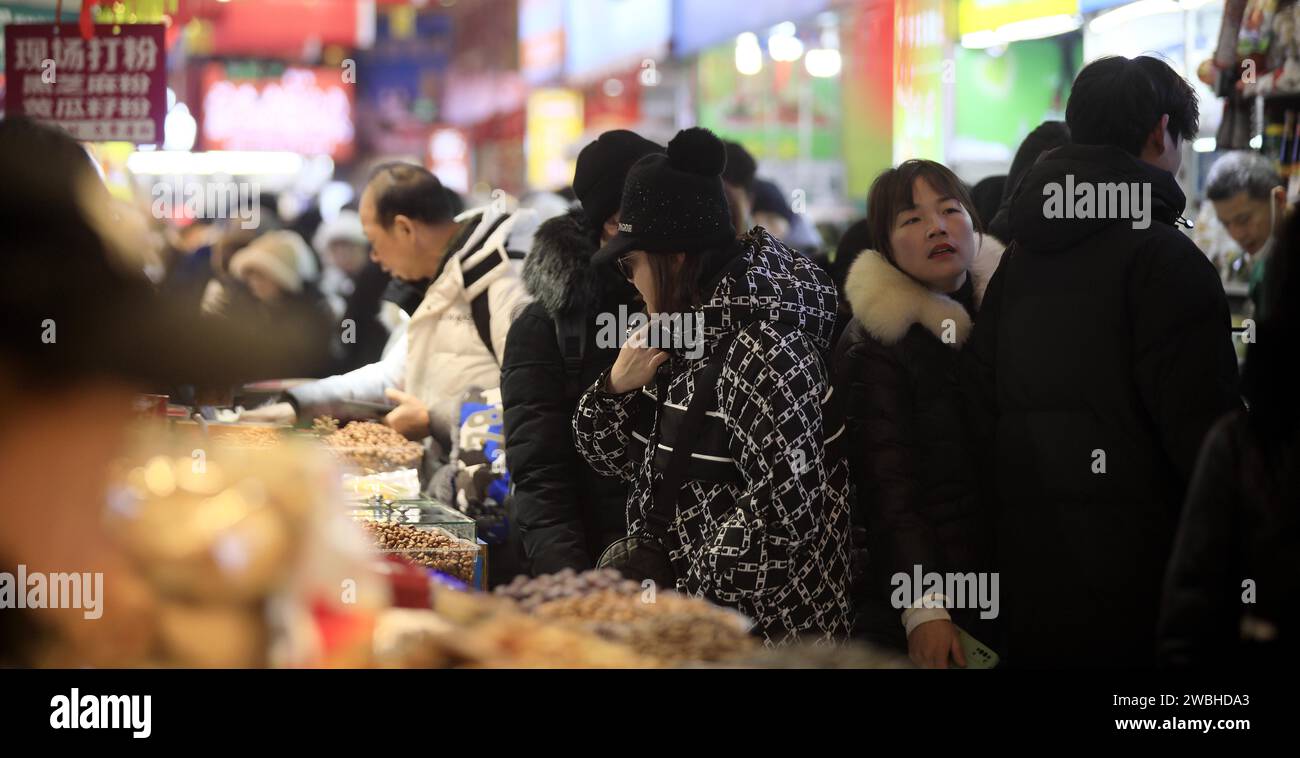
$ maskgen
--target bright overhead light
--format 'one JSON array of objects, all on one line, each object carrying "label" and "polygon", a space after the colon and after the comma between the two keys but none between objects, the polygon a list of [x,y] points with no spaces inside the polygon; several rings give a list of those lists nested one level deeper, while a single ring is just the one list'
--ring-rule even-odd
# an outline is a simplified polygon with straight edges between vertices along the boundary
[{"label": "bright overhead light", "polygon": [[1004,42],[1009,42],[1045,38],[1077,30],[1082,26],[1082,20],[1078,15],[1061,14],[1052,16],[1024,20],[1003,25],[997,29]]},{"label": "bright overhead light", "polygon": [[787,21],[778,24],[772,27],[769,32],[769,37],[794,36],[797,31],[796,25],[792,22]]},{"label": "bright overhead light", "polygon": [[961,44],[964,48],[971,49],[983,49],[1003,44],[1003,42],[996,30],[984,30],[967,33],[961,36]]},{"label": "bright overhead light", "polygon": [[805,57],[805,68],[811,76],[821,78],[830,78],[839,74],[842,66],[842,59],[838,49],[816,48],[808,51]]},{"label": "bright overhead light", "polygon": [[1193,151],[1199,153],[1205,153],[1215,151],[1217,144],[1216,139],[1212,137],[1204,137],[1195,139],[1192,146]]},{"label": "bright overhead light", "polygon": [[774,36],[768,39],[768,50],[773,60],[784,62],[790,62],[798,60],[803,54],[804,48],[802,41],[794,36]]},{"label": "bright overhead light", "polygon": [[736,68],[740,74],[751,76],[760,73],[762,69],[763,55],[756,35],[749,32],[738,35],[736,44],[735,57]]},{"label": "bright overhead light", "polygon": [[1095,34],[1105,33],[1140,18],[1183,11],[1184,7],[1174,0],[1137,0],[1139,1],[1103,13],[1095,17],[1089,24],[1089,30]]},{"label": "bright overhead light", "polygon": [[172,151],[165,150],[152,152],[136,152],[129,156],[127,163],[129,170],[138,175],[210,175],[214,174],[245,175],[297,175],[302,169],[305,161],[301,155],[289,152],[259,151],[212,151],[204,152]]},{"label": "bright overhead light", "polygon": [[1078,15],[1061,14],[1052,16],[1030,19],[1005,24],[993,30],[985,30],[967,33],[961,36],[961,45],[968,49],[985,49],[1005,45],[1011,42],[1044,38],[1075,31],[1082,26],[1082,19]]},{"label": "bright overhead light", "polygon": [[1263,142],[1262,135],[1257,134],[1251,138],[1249,142],[1249,146],[1254,149],[1261,149]]}]

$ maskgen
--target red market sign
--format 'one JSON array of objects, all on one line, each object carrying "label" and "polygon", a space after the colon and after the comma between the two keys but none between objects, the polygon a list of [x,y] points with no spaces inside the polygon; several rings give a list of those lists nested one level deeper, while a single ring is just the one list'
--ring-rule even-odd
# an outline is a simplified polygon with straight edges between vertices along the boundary
[{"label": "red market sign", "polygon": [[84,39],[77,24],[13,24],[5,26],[5,114],[24,115],[38,121],[60,126],[80,141],[127,141],[139,144],[162,143],[166,103],[164,26],[160,25],[121,25],[115,35],[113,25],[94,25],[92,38]]}]

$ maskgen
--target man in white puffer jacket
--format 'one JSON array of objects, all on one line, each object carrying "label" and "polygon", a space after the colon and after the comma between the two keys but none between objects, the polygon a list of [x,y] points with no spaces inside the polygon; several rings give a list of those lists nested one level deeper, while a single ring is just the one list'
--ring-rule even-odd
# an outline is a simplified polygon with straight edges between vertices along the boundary
[{"label": "man in white puffer jacket", "polygon": [[516,199],[502,194],[490,204],[453,217],[438,178],[417,165],[391,162],[376,169],[362,196],[360,206],[363,229],[372,246],[372,258],[394,277],[412,282],[432,280],[408,324],[405,348],[391,351],[382,360],[349,372],[292,389],[283,402],[244,414],[246,418],[263,419],[309,418],[327,413],[340,401],[397,402],[398,406],[384,418],[387,424],[412,440],[431,436],[447,450],[451,425],[458,417],[462,394],[470,387],[490,389],[500,386],[499,360],[511,322],[530,300],[519,274],[519,262],[510,255],[512,235],[532,225],[531,211],[519,209]]}]

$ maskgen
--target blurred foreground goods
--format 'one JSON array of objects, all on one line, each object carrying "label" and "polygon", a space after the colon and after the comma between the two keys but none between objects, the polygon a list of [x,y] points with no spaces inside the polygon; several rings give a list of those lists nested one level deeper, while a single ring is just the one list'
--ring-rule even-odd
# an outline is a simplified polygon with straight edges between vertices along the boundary
[{"label": "blurred foreground goods", "polygon": [[[120,466],[118,489],[111,495],[107,519],[110,532],[154,592],[157,610],[145,659],[122,664],[221,667],[368,665],[374,614],[389,604],[387,587],[369,567],[372,554],[363,535],[336,504],[338,474],[325,455],[298,442],[246,450],[217,443],[195,455],[154,454]],[[168,441],[151,438],[142,447],[154,451],[168,449]]]}]

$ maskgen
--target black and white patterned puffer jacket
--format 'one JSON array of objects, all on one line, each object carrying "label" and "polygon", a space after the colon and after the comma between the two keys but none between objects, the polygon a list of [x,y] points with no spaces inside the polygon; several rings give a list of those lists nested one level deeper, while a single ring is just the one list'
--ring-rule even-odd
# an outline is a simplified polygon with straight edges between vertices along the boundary
[{"label": "black and white patterned puffer jacket", "polygon": [[836,319],[838,294],[829,277],[809,261],[793,253],[759,227],[743,237],[741,259],[731,264],[702,308],[704,351],[693,361],[677,350],[659,370],[669,375],[666,403],[659,405],[657,383],[618,396],[603,391],[608,371],[581,398],[574,419],[577,446],[597,472],[629,480],[628,532],[637,533],[676,441],[674,435],[695,392],[695,381],[721,340],[726,350],[714,408],[710,408],[695,442],[667,544],[678,578],[677,590],[735,608],[753,619],[766,644],[833,641],[846,637],[850,626],[848,466],[836,442],[844,430],[837,414],[825,412],[832,388],[823,357]]}]

